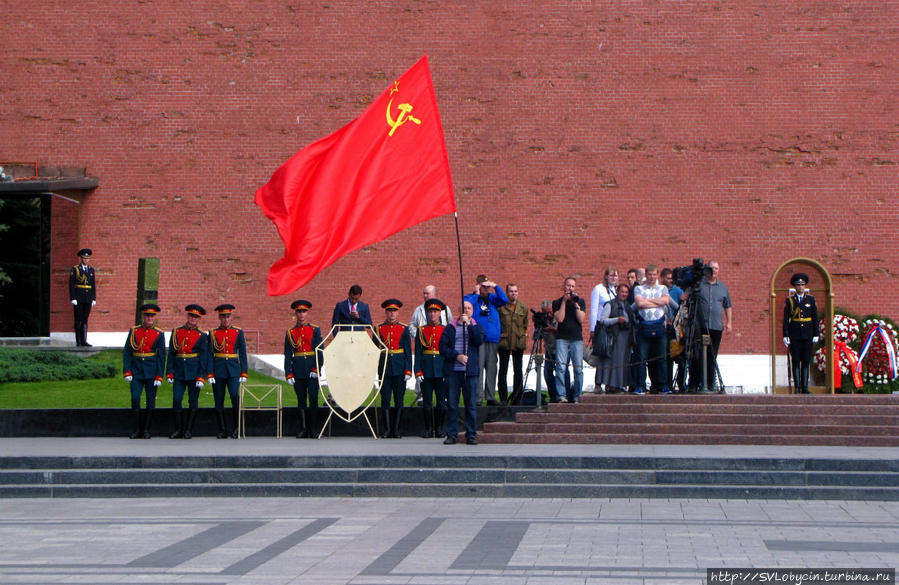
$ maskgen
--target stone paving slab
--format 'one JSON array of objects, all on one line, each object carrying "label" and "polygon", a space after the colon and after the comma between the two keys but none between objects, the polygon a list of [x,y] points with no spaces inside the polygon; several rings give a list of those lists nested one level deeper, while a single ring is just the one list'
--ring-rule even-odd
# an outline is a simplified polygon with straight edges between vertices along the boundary
[{"label": "stone paving slab", "polygon": [[0,582],[33,585],[40,583],[259,585],[383,585],[399,583],[413,585],[564,585],[704,583],[707,567],[862,567],[895,568],[899,563],[899,502],[660,499],[553,500],[474,498],[255,498],[135,499],[32,500],[0,501]]}]

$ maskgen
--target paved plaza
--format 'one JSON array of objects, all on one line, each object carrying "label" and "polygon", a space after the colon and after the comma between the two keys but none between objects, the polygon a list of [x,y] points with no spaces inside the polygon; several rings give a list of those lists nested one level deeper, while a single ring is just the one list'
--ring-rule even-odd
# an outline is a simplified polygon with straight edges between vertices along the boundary
[{"label": "paved plaza", "polygon": [[702,584],[710,567],[896,567],[899,562],[899,503],[708,500],[591,500],[419,498],[226,498],[5,500],[0,506],[0,583],[216,584],[486,585]]}]

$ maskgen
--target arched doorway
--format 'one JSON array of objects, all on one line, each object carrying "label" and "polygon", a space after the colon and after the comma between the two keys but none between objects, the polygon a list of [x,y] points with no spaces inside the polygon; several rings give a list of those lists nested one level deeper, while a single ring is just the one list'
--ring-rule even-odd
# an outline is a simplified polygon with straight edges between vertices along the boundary
[{"label": "arched doorway", "polygon": [[[819,300],[820,317],[827,324],[833,323],[834,307],[833,281],[830,274],[822,264],[810,258],[798,257],[785,261],[773,272],[770,282],[770,327],[772,387],[772,393],[778,393],[776,366],[778,348],[781,347],[782,308],[786,298],[791,292],[789,281],[794,273],[803,272],[809,274],[808,290]],[[833,351],[825,351],[825,384],[823,390],[819,387],[810,387],[810,391],[834,394]],[[825,348],[833,348],[833,326],[825,327]]]}]

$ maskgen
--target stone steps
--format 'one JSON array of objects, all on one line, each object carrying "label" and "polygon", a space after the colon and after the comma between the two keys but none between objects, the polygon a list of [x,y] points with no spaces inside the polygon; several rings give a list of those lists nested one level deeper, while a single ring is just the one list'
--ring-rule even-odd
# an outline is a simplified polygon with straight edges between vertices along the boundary
[{"label": "stone steps", "polygon": [[899,461],[890,459],[758,458],[526,456],[480,456],[467,451],[454,456],[214,456],[0,457],[0,497],[98,497],[251,496],[488,497],[573,498],[596,497],[668,497],[899,500]]},{"label": "stone steps", "polygon": [[680,444],[763,445],[899,446],[899,396],[886,395],[623,395],[585,395],[578,404],[550,404],[544,411],[517,412],[513,422],[487,422],[479,437],[482,443]]}]

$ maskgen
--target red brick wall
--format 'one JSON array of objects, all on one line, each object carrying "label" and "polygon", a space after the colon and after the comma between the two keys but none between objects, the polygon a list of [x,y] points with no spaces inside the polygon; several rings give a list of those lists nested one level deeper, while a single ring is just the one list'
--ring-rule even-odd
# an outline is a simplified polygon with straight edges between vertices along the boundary
[{"label": "red brick wall", "polygon": [[[93,249],[101,290],[91,330],[125,330],[132,317],[138,257],[161,257],[163,326],[178,324],[183,304],[234,302],[241,326],[260,331],[264,350],[277,350],[295,296],[310,298],[317,323],[328,324],[333,304],[357,281],[372,305],[389,295],[417,305],[422,285],[434,281],[446,298],[457,299],[459,285],[452,217],[438,218],[340,260],[294,296],[268,299],[265,293],[266,270],[282,251],[275,229],[253,204],[253,193],[292,152],[348,122],[424,52],[428,54],[443,119],[459,210],[467,290],[481,270],[501,283],[514,280],[531,306],[558,293],[564,275],[577,274],[584,294],[600,279],[604,266],[685,265],[694,256],[717,259],[734,298],[737,335],[721,348],[728,353],[768,351],[768,278],[781,262],[796,255],[817,258],[835,274],[838,305],[899,317],[896,276],[899,61],[899,3],[815,1],[521,2],[341,2],[219,2],[116,2],[74,6],[69,2],[16,3],[5,8],[0,95],[0,158],[86,168],[101,184],[83,203],[78,247]],[[52,330],[69,330],[70,316],[55,295]]]}]

